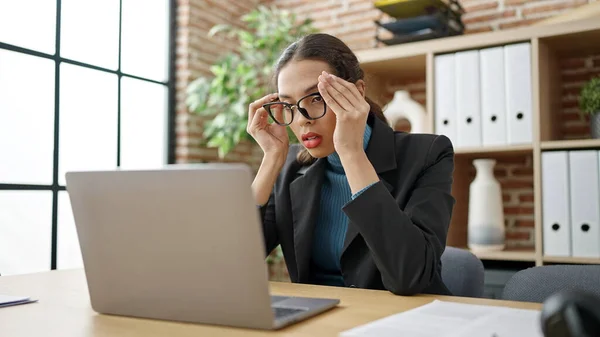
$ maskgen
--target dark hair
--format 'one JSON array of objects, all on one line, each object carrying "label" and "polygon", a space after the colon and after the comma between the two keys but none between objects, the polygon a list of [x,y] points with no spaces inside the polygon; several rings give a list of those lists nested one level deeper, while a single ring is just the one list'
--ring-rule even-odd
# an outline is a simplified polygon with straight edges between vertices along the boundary
[{"label": "dark hair", "polygon": [[[335,75],[349,82],[354,83],[360,80],[364,80],[364,73],[356,56],[348,46],[342,41],[334,36],[322,33],[318,33],[305,36],[288,46],[282,53],[276,64],[274,74],[273,83],[277,89],[277,78],[282,68],[291,61],[297,61],[310,59],[323,61],[329,64]],[[387,123],[387,121],[380,106],[367,97],[366,100],[370,106],[370,110],[369,114],[378,118]],[[298,153],[297,160],[303,164],[309,164],[314,162],[315,158],[311,156],[307,150],[304,149]]]}]

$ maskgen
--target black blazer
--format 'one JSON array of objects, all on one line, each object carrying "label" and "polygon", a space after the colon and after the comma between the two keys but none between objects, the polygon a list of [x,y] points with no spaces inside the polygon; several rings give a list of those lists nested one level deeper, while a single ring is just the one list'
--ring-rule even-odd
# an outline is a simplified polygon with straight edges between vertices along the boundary
[{"label": "black blazer", "polygon": [[[380,178],[378,182],[346,205],[343,210],[349,219],[348,227],[341,256],[341,270],[345,284],[350,287],[377,289],[386,289],[397,295],[410,295],[420,293],[451,294],[441,279],[441,256],[445,248],[446,239],[455,199],[451,195],[454,165],[454,152],[450,140],[444,135],[416,134],[396,132],[378,118],[370,116],[368,122],[373,127],[366,153]],[[326,159],[322,158],[308,166],[303,166],[296,161],[296,156],[302,145],[294,144],[290,148],[286,162],[277,180],[268,202],[260,208],[267,255],[280,243],[292,283],[310,283],[311,250],[313,230],[316,223]]]}]

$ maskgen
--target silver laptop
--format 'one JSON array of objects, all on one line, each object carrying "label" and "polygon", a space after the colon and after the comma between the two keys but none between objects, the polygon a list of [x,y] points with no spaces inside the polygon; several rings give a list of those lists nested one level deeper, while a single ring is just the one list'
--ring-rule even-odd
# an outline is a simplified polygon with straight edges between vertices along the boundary
[{"label": "silver laptop", "polygon": [[98,313],[157,319],[261,329],[277,329],[321,313],[336,306],[340,300],[328,299],[270,296],[263,234],[259,215],[251,190],[252,172],[245,164],[200,164],[185,166],[174,166],[153,170],[120,170],[96,172],[67,172],[66,180],[83,258],[92,308]]}]

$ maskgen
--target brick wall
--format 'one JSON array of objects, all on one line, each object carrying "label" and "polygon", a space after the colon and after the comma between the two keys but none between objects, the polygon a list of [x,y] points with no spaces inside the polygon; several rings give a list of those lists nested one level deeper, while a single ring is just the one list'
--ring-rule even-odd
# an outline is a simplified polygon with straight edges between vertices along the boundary
[{"label": "brick wall", "polygon": [[589,138],[590,134],[589,123],[589,115],[582,119],[579,113],[578,102],[580,92],[584,83],[594,77],[600,76],[600,54],[594,55],[580,55],[561,58],[559,62],[561,69],[562,95],[562,120],[558,122],[561,127],[559,137],[562,139],[574,139]]},{"label": "brick wall", "polygon": [[[230,41],[207,38],[205,33],[216,23],[240,24],[238,17],[260,3],[269,2],[298,14],[300,20],[310,16],[321,31],[338,36],[354,50],[373,48],[376,27],[372,20],[385,17],[373,5],[371,0],[332,0],[326,1],[286,0],[259,1],[178,0],[177,79],[177,162],[217,161],[216,151],[200,146],[201,130],[200,119],[188,113],[183,103],[185,86],[200,74],[206,75],[210,64],[215,61],[220,53],[234,47]],[[511,28],[530,24],[592,1],[588,0],[462,0],[462,4],[466,11],[463,20],[466,26],[466,33],[474,33]],[[507,244],[512,247],[533,247],[533,190],[532,161],[530,157],[499,159],[496,171],[504,189],[504,203],[507,222]],[[562,139],[589,137],[589,130],[584,121],[580,120],[577,111],[577,94],[585,80],[600,73],[600,55],[580,55],[561,60],[563,87]],[[424,77],[389,82],[388,96],[391,100],[393,92],[400,89],[408,90],[412,97],[422,104],[426,105],[425,81]],[[229,161],[243,160],[256,167],[260,161],[260,151],[248,144],[242,144],[228,157]],[[397,130],[411,130],[409,125],[399,124]],[[474,177],[474,169],[469,173]]]},{"label": "brick wall", "polygon": [[[189,113],[185,104],[185,89],[190,82],[200,76],[211,76],[209,68],[223,53],[234,50],[235,46],[234,42],[221,37],[208,37],[207,34],[214,25],[225,23],[240,27],[243,23],[238,19],[241,15],[250,11],[258,4],[265,1],[257,0],[233,1],[207,0],[178,0],[177,18],[176,63],[176,161],[180,163],[197,162],[219,161],[216,149],[212,149],[202,146],[202,119],[196,115]],[[260,159],[260,151],[249,143],[239,144],[224,161],[245,161],[254,166],[258,166]]]}]

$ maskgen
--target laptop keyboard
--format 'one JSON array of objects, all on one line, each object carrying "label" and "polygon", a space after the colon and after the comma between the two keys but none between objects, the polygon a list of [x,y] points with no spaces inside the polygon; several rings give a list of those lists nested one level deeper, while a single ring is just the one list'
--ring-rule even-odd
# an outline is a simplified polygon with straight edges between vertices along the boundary
[{"label": "laptop keyboard", "polygon": [[275,319],[283,318],[289,316],[302,312],[306,311],[306,309],[291,308],[279,307],[272,307],[273,311],[275,315]]}]

